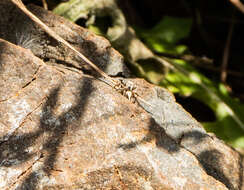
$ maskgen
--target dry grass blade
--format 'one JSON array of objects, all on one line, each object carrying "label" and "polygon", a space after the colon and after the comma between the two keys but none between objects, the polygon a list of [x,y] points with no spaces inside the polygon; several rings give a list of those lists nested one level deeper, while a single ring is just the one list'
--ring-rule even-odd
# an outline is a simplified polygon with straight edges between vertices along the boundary
[{"label": "dry grass blade", "polygon": [[[234,19],[233,19],[229,28],[229,30],[225,46],[223,54],[223,57],[221,69],[221,82],[226,83],[227,75],[227,69],[229,57],[230,50],[230,46],[233,34],[234,27],[235,23],[234,24]],[[232,16],[233,18],[233,15]]]},{"label": "dry grass blade", "polygon": [[48,5],[46,1],[47,0],[42,0],[43,5],[44,9],[48,10]]},{"label": "dry grass blade", "polygon": [[100,69],[86,57],[81,53],[74,48],[74,47],[61,37],[52,30],[38,18],[27,9],[21,0],[10,0],[18,7],[29,17],[37,24],[47,33],[52,37],[69,48],[73,51],[84,61],[89,65],[102,76],[107,80],[112,83],[112,85],[118,84],[117,83],[117,82]]},{"label": "dry grass blade", "polygon": [[238,8],[243,14],[244,12],[244,7],[243,3],[239,0],[229,0],[232,4]]}]

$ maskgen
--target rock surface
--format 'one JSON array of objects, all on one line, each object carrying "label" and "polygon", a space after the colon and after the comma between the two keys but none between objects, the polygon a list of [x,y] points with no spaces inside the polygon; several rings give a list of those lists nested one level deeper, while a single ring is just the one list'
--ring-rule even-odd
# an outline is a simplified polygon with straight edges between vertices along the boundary
[{"label": "rock surface", "polygon": [[[189,190],[208,189],[244,189],[243,182],[243,160],[240,155],[215,137],[206,133],[200,124],[196,121],[179,105],[175,101],[173,96],[167,90],[152,85],[140,79],[125,79],[137,86],[136,91],[143,100],[138,99],[139,104],[134,104],[103,82],[83,73],[78,69],[82,69],[89,73],[93,73],[85,66],[79,64],[79,60],[72,53],[57,44],[42,32],[22,14],[22,23],[29,23],[28,28],[34,36],[40,36],[37,41],[32,41],[31,45],[23,43],[28,50],[5,41],[15,42],[14,37],[17,32],[10,33],[18,23],[21,13],[7,1],[0,1],[0,25],[0,37],[6,40],[0,40],[0,189],[125,189],[185,189]],[[107,72],[112,75],[128,73],[120,55],[110,47],[108,41],[89,32],[57,16],[32,6],[30,10],[36,14],[59,34],[70,41],[91,59]],[[81,45],[91,40],[92,46]],[[51,41],[43,45],[40,41]],[[57,57],[53,52],[59,52]],[[7,25],[11,27],[6,31]]]}]

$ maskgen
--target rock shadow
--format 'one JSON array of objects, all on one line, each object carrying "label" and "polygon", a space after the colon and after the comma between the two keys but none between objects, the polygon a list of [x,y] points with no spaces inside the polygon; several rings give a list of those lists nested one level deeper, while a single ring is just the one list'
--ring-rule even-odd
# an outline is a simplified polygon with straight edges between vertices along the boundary
[{"label": "rock shadow", "polygon": [[[52,110],[56,105],[57,99],[53,96],[49,97],[48,100],[44,106],[42,113],[44,113],[42,118],[40,120],[40,125],[39,127],[41,131],[49,134],[48,138],[43,145],[42,152],[46,152],[43,159],[43,167],[38,171],[43,171],[46,175],[50,176],[50,172],[54,167],[56,161],[59,147],[68,129],[70,122],[66,114],[75,114],[75,118],[81,118],[85,108],[88,101],[88,98],[92,91],[93,90],[92,85],[92,80],[84,78],[82,83],[80,85],[80,91],[79,98],[76,105],[72,106],[69,110],[61,115],[56,119],[60,121],[60,125],[56,126],[53,124],[47,124],[46,120],[54,118]],[[36,189],[40,176],[37,171],[33,171],[26,177],[24,181],[19,188],[20,190],[28,189],[32,189],[32,190]],[[48,111],[51,110],[51,112]]]},{"label": "rock shadow", "polygon": [[[53,111],[57,103],[58,94],[60,90],[60,87],[54,88],[52,90],[47,98],[47,100],[44,104],[41,113],[40,124],[37,130],[33,132],[25,134],[17,134],[15,133],[10,136],[7,141],[2,142],[0,148],[0,166],[9,167],[22,164],[24,162],[26,162],[35,156],[37,156],[43,160],[43,167],[39,171],[43,171],[46,175],[50,175],[50,171],[52,170],[54,165],[57,158],[58,148],[64,137],[70,123],[69,118],[66,116],[70,114],[75,114],[75,118],[81,118],[85,108],[88,101],[89,96],[93,90],[92,83],[92,79],[83,78],[80,87],[77,103],[73,106],[67,111],[56,118],[60,123],[59,125],[55,125],[55,123],[48,123],[47,121],[51,119],[55,118]],[[17,188],[22,190],[25,189],[36,189],[40,176],[38,171],[33,171],[26,176],[24,182]],[[48,135],[48,139],[43,143],[41,152],[33,153],[28,151],[31,147],[37,143],[38,138],[44,134]]]},{"label": "rock shadow", "polygon": [[166,150],[170,153],[176,152],[179,151],[179,147],[180,148],[176,141],[168,136],[163,128],[158,125],[152,117],[148,126],[149,129],[147,134],[140,140],[124,144],[119,144],[117,147],[125,150],[128,151],[131,149],[136,148],[136,146],[149,142],[150,142],[153,140],[155,140],[156,144],[157,147],[162,148]]},{"label": "rock shadow", "polygon": [[[203,142],[205,138],[209,137],[209,135],[196,130],[180,134],[179,136],[174,139],[167,135],[164,129],[157,124],[152,118],[149,126],[149,130],[147,134],[140,140],[133,142],[125,144],[119,144],[117,147],[127,151],[134,148],[139,145],[155,140],[157,147],[162,148],[170,153],[177,152],[180,148],[184,148],[181,144],[181,141],[191,138],[193,140],[191,144],[195,145],[199,144]],[[185,148],[187,150],[194,154],[204,170],[206,171],[206,173],[222,183],[226,185],[226,187],[232,190],[236,189],[233,184],[231,179],[227,176],[224,173],[220,158],[226,156],[216,149],[209,150],[203,151],[199,154],[196,154],[187,148]],[[239,172],[238,189],[241,189],[243,185],[243,156],[239,155]],[[182,123],[177,124],[182,126]]]},{"label": "rock shadow", "polygon": [[[225,175],[223,170],[226,166],[222,166],[221,159],[222,158],[226,156],[222,154],[219,150],[215,149],[210,149],[212,150],[207,150],[203,151],[199,154],[194,154],[203,168],[206,172],[206,173],[222,183],[225,184],[228,189],[235,190],[236,188],[233,184],[233,179],[230,179],[230,175],[229,177]],[[188,139],[193,139],[193,144],[196,145],[203,142],[205,138],[209,137],[209,135],[202,133],[199,131],[194,130],[183,134],[179,137],[180,141]],[[239,159],[238,166],[239,164],[238,181],[238,189],[241,189],[243,185],[243,157],[240,153],[238,159]]]}]

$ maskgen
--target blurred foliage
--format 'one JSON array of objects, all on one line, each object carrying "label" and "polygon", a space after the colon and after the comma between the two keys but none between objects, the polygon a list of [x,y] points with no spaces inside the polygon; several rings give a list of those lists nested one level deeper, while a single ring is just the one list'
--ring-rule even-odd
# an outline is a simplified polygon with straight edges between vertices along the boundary
[{"label": "blurred foliage", "polygon": [[[84,4],[82,0],[70,0],[70,1],[66,3],[62,3],[53,10],[53,12],[62,16],[74,22],[81,17],[87,17],[87,16],[89,13],[90,9],[90,5],[94,4],[93,3],[93,0],[88,1],[88,3]],[[71,10],[73,11],[70,11]]]},{"label": "blurred foliage", "polygon": [[[202,123],[207,131],[216,133],[215,134],[219,137],[234,146],[244,148],[244,127],[243,123],[244,113],[244,105],[237,100],[230,97],[227,90],[223,84],[212,81],[199,72],[187,62],[183,60],[176,60],[170,59],[177,69],[166,74],[165,78],[161,81],[161,85],[165,87],[174,93],[178,93],[185,96],[191,96],[201,101],[207,105],[214,111],[216,118],[215,122]],[[141,34],[139,34],[149,46],[155,51],[162,53],[180,54],[185,51],[177,51],[179,46],[177,43],[183,38],[188,37],[191,27],[191,19],[186,19],[178,18],[164,17],[155,27],[147,31],[143,30]]]},{"label": "blurred foliage", "polygon": [[[144,77],[151,82],[165,87],[174,93],[178,93],[187,97],[191,96],[199,100],[208,106],[215,113],[216,119],[214,122],[202,123],[207,131],[215,133],[219,137],[235,147],[244,148],[244,105],[240,103],[238,99],[235,99],[229,96],[228,92],[224,85],[216,81],[212,81],[198,71],[189,62],[179,59],[167,59],[173,65],[174,69],[172,69],[167,73],[160,73],[160,69],[157,68],[163,65],[158,66],[141,63],[138,67],[139,71],[142,67],[144,71]],[[157,25],[150,29],[136,28],[137,34],[146,45],[154,52],[176,55],[182,54],[189,48],[186,46],[178,43],[183,39],[189,37],[192,24],[192,20],[188,18],[178,18],[165,16]],[[85,14],[86,17],[88,13],[85,6],[81,6],[83,0],[72,0],[67,3],[59,6],[53,11],[75,22],[80,16],[79,14]],[[102,25],[96,25],[95,22],[88,26],[88,28],[101,35],[107,35],[103,32],[106,27]],[[76,10],[70,10],[78,7],[81,11],[78,14]],[[80,3],[79,6],[73,6],[73,2]]]},{"label": "blurred foliage", "polygon": [[180,65],[180,69],[178,71],[174,71],[167,74],[161,84],[167,88],[174,93],[178,93],[185,96],[190,96],[195,98],[199,100],[205,104],[214,111],[216,117],[216,121],[206,123],[202,123],[208,132],[214,132],[218,136],[230,144],[236,147],[244,147],[244,139],[243,124],[240,118],[244,118],[244,105],[240,103],[237,99],[230,97],[226,89],[223,84],[214,82],[210,80],[206,77],[200,73],[188,63],[182,60],[172,60],[175,64]]},{"label": "blurred foliage", "polygon": [[149,30],[141,29],[137,29],[138,34],[144,39],[146,44],[154,51],[161,53],[165,53],[180,54],[184,53],[185,50],[187,50],[187,46],[183,45],[177,45],[177,42],[182,39],[188,37],[191,28],[192,20],[187,18],[176,18],[165,16],[158,24],[151,29]]}]

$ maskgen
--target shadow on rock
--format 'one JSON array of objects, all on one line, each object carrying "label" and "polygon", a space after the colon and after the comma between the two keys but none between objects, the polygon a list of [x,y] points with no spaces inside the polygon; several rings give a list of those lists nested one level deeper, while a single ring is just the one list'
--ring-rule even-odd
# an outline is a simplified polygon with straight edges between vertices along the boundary
[{"label": "shadow on rock", "polygon": [[[24,189],[36,189],[37,183],[38,183],[38,179],[40,175],[37,173],[41,172],[45,172],[45,175],[50,175],[50,171],[53,169],[57,156],[59,146],[62,141],[64,136],[66,133],[69,123],[67,119],[67,114],[70,113],[75,113],[75,117],[77,118],[81,118],[84,110],[86,106],[87,100],[89,96],[92,91],[92,85],[91,80],[86,80],[84,79],[81,85],[80,89],[79,100],[77,100],[77,105],[73,106],[66,112],[56,119],[60,121],[60,125],[57,126],[49,125],[45,122],[50,118],[54,117],[52,110],[55,107],[56,103],[56,98],[49,98],[44,107],[43,110],[44,115],[40,122],[40,127],[43,131],[47,131],[51,135],[50,136],[46,141],[43,146],[43,151],[46,152],[44,156],[43,167],[38,171],[40,172],[34,171],[28,175],[25,180],[20,187],[21,190]],[[51,112],[47,111],[51,110]]]},{"label": "shadow on rock", "polygon": [[[222,172],[222,168],[220,158],[224,156],[217,150],[207,150],[209,151],[204,151],[197,155],[198,159],[203,167],[207,174],[213,177],[217,180],[221,182],[226,185],[229,189],[235,189],[231,182],[231,179],[227,179],[229,178],[225,176],[223,170]],[[239,171],[242,172],[244,171]]]},{"label": "shadow on rock", "polygon": [[125,144],[120,144],[119,143],[118,148],[121,148],[125,150],[129,150],[136,147],[137,146],[145,143],[150,142],[155,139],[157,147],[162,148],[170,153],[176,152],[179,151],[179,146],[174,139],[171,138],[166,134],[164,129],[157,124],[153,118],[151,118],[148,132],[143,139],[138,141]]},{"label": "shadow on rock", "polygon": [[[6,141],[1,144],[0,153],[0,160],[1,166],[10,167],[14,165],[18,165],[29,160],[30,159],[34,156],[36,156],[33,154],[28,152],[28,148],[32,146],[36,141],[45,131],[45,129],[41,127],[39,127],[35,132],[26,134],[18,135],[14,134],[9,137],[7,141]],[[48,97],[43,109],[44,113],[46,108],[47,109],[48,106],[54,107],[57,100],[58,94],[60,87],[53,89]],[[43,121],[46,119],[45,114],[41,120]]]},{"label": "shadow on rock", "polygon": [[[233,179],[225,175],[226,171],[222,171],[225,169],[228,170],[232,169],[231,168],[221,163],[221,159],[222,161],[226,155],[222,154],[221,152],[216,149],[211,149],[209,150],[205,150],[201,152],[202,153],[196,155],[196,157],[208,175],[212,176],[212,177],[226,185],[226,187],[233,190],[237,188],[233,186]],[[179,136],[178,141],[180,144],[182,140],[186,141],[190,139],[193,140],[189,142],[191,142],[193,146],[195,146],[205,142],[203,142],[205,138],[209,138],[209,135],[205,133],[200,133],[202,132],[194,130],[183,134]],[[242,189],[243,181],[243,156],[239,154],[239,171],[237,175],[239,175],[238,184],[238,189]]]}]

